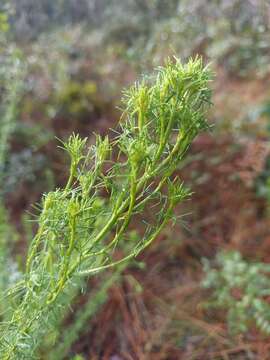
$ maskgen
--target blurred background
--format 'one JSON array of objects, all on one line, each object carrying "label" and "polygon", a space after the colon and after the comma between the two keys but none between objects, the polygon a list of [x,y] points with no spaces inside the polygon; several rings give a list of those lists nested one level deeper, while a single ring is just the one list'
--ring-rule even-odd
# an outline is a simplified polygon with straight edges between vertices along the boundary
[{"label": "blurred background", "polygon": [[[23,265],[27,243],[36,229],[28,221],[35,212],[32,205],[39,202],[42,194],[64,184],[67,176],[67,159],[59,149],[57,138],[66,139],[72,132],[91,137],[93,132],[106,134],[115,126],[121,114],[119,108],[123,89],[164,62],[168,56],[176,56],[185,61],[191,56],[201,55],[206,65],[209,61],[216,75],[212,83],[213,95],[213,106],[209,114],[212,131],[197,138],[178,175],[194,190],[193,199],[178,209],[183,216],[182,221],[166,229],[156,242],[133,264],[114,273],[112,282],[111,273],[89,281],[89,290],[78,298],[66,320],[66,325],[76,321],[80,324],[73,339],[58,349],[59,359],[107,359],[111,360],[136,359],[199,359],[270,359],[270,345],[264,332],[259,330],[260,324],[247,323],[234,337],[230,329],[243,317],[249,306],[239,308],[238,304],[252,278],[244,278],[244,290],[226,288],[219,298],[218,307],[209,304],[213,291],[203,287],[201,282],[214,273],[209,269],[216,264],[216,254],[234,251],[228,271],[223,268],[224,258],[217,264],[233,278],[232,269],[240,263],[240,253],[245,260],[242,264],[267,264],[270,259],[270,2],[265,0],[1,0],[0,8],[0,193],[5,205],[5,216],[0,213],[0,233],[5,235],[15,263],[14,277]],[[262,312],[270,318],[269,291],[262,292],[263,303]],[[77,309],[92,299],[89,311],[79,318]],[[227,282],[226,272],[221,281]]]}]

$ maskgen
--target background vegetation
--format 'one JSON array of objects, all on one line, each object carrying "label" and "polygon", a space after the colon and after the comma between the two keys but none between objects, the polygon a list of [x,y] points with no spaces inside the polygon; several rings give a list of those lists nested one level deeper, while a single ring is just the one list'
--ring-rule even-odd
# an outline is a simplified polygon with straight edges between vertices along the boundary
[{"label": "background vegetation", "polygon": [[[162,65],[168,56],[177,56],[184,62],[191,56],[201,55],[205,64],[210,62],[216,75],[212,84],[214,105],[209,114],[212,132],[200,135],[194,142],[187,157],[175,171],[194,192],[190,201],[178,206],[175,225],[166,227],[152,246],[134,262],[102,274],[84,283],[82,295],[76,297],[70,309],[55,318],[50,335],[40,344],[38,358],[43,359],[241,359],[270,359],[269,338],[270,321],[269,284],[269,243],[270,159],[269,155],[270,79],[270,6],[268,0],[124,0],[9,0],[0,3],[0,75],[1,83],[0,106],[0,286],[1,295],[0,305],[1,321],[10,315],[8,311],[13,305],[4,294],[6,289],[22,278],[28,244],[37,230],[35,219],[39,212],[36,205],[41,203],[42,195],[65,185],[68,175],[68,160],[58,148],[58,137],[65,141],[73,131],[95,143],[93,132],[111,136],[120,115],[122,89],[129,86],[144,73],[149,75],[154,67]],[[128,236],[134,243],[140,241],[145,224],[152,220],[153,210],[146,207],[142,217],[137,217]],[[116,258],[122,256],[128,248],[116,250]],[[96,203],[97,211],[105,205]]]}]

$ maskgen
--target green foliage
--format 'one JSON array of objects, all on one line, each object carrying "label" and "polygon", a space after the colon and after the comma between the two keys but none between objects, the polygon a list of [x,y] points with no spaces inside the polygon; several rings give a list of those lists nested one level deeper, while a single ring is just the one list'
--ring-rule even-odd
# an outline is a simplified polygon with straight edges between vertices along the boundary
[{"label": "green foliage", "polygon": [[[149,19],[153,21],[156,18],[161,18],[171,15],[177,7],[179,0],[170,0],[170,2],[165,4],[163,0],[152,0],[148,2],[137,0],[125,0],[125,2],[118,0],[56,0],[53,2],[50,0],[41,0],[37,2],[34,0],[11,0],[12,7],[14,8],[14,13],[12,17],[12,28],[16,35],[26,38],[35,38],[44,31],[49,30],[57,26],[71,23],[86,22],[91,26],[104,26],[109,23],[110,28],[116,27],[117,23],[122,23],[125,18],[131,19],[136,25],[136,34],[140,36],[150,25]],[[125,34],[118,32],[121,37],[125,37]]]},{"label": "green foliage", "polygon": [[255,70],[263,74],[268,70],[269,56],[270,56],[268,42],[269,35],[268,6],[267,1],[225,0],[171,0],[167,2],[160,0],[143,1],[139,0],[58,0],[53,2],[49,0],[11,0],[12,6],[14,10],[11,19],[11,28],[18,39],[35,39],[44,32],[54,31],[61,26],[68,25],[81,24],[88,38],[89,30],[98,29],[99,39],[102,43],[102,55],[107,44],[119,46],[119,43],[125,47],[124,54],[141,62],[141,51],[144,51],[143,61],[147,63],[160,62],[163,56],[172,48],[186,58],[195,53],[199,52],[211,58],[229,72],[237,75],[244,76]]},{"label": "green foliage", "polygon": [[6,13],[2,12],[0,12],[0,33],[6,33],[9,29],[8,19],[8,15]]},{"label": "green foliage", "polygon": [[9,224],[9,220],[5,209],[2,203],[0,203],[0,319],[2,320],[8,318],[8,313],[10,308],[9,299],[5,294],[6,290],[14,284],[21,276],[20,272],[16,263],[11,256],[11,251],[15,244],[18,237],[18,235],[14,228]]},{"label": "green foliage", "polygon": [[80,355],[75,355],[72,360],[84,360],[84,357]]},{"label": "green foliage", "polygon": [[[35,153],[29,149],[22,149],[21,151],[14,153],[10,154],[7,162],[4,169],[3,179],[5,186],[1,191],[1,195],[7,196],[7,194],[11,194],[19,188],[19,185],[25,182],[32,185],[32,191],[36,190],[39,191],[38,186],[40,187],[42,185],[46,188],[50,176],[52,176],[48,167],[48,162],[44,155],[40,153]],[[37,183],[40,174],[44,174],[43,175],[38,184]]]},{"label": "green foliage", "polygon": [[58,331],[58,335],[54,341],[55,347],[50,343],[47,350],[47,354],[48,359],[53,360],[60,360],[66,358],[68,355],[72,345],[79,337],[87,324],[87,331],[89,331],[90,327],[88,322],[91,317],[96,314],[99,309],[106,301],[108,297],[107,290],[118,281],[121,279],[121,275],[127,264],[121,264],[121,266],[118,266],[116,270],[113,274],[108,274],[106,278],[102,278],[99,288],[91,292],[85,304],[74,314],[74,318],[71,324]]},{"label": "green foliage", "polygon": [[[210,72],[208,68],[204,68],[201,59],[194,59],[183,65],[178,60],[168,61],[165,67],[159,67],[154,78],[142,80],[125,93],[123,104],[124,110],[118,136],[111,140],[96,135],[96,145],[87,147],[87,140],[73,134],[62,147],[70,156],[70,171],[66,186],[44,195],[38,220],[38,230],[30,246],[27,258],[25,275],[22,280],[9,290],[8,294],[14,305],[12,315],[9,320],[1,324],[0,351],[2,359],[31,359],[44,336],[57,325],[83,282],[83,278],[122,264],[135,257],[143,250],[150,245],[170,220],[174,218],[174,206],[188,197],[190,193],[177,178],[172,179],[173,172],[179,165],[193,140],[200,131],[207,129],[205,114],[209,106],[211,93],[209,89]],[[153,204],[153,223],[144,223],[144,233],[139,237],[128,238],[127,234],[132,225],[132,219],[140,214]],[[114,258],[115,250],[124,243],[122,258]],[[106,199],[100,199],[106,193]]]},{"label": "green foliage", "polygon": [[[263,169],[255,181],[255,187],[257,196],[261,197],[267,200],[267,206],[268,214],[269,216],[270,204],[270,157],[269,154],[266,158]],[[260,124],[263,128],[263,134],[269,138],[270,136],[270,104],[269,100],[261,104],[254,109],[255,117],[255,121]],[[262,121],[265,120],[265,122]]]},{"label": "green foliage", "polygon": [[[22,64],[18,53],[16,50],[14,51],[0,54],[0,58],[2,65],[0,72],[0,78],[3,89],[1,94],[0,105],[0,167],[4,165],[6,154],[8,150],[8,141],[13,131],[15,126],[15,122],[18,111],[18,105],[20,100],[20,96],[22,83]],[[1,180],[1,168],[0,170],[0,182]]]},{"label": "green foliage", "polygon": [[[0,61],[1,65],[0,72],[1,92],[0,99],[0,185],[2,185],[6,159],[9,148],[9,144],[10,138],[14,130],[18,113],[19,103],[21,98],[24,70],[24,66],[21,54],[18,49],[12,46],[8,48],[6,41],[7,41],[6,36],[0,38],[0,46],[3,45],[3,49],[0,48]],[[0,188],[0,197],[2,192]]]},{"label": "green foliage", "polygon": [[255,185],[257,196],[261,197],[267,200],[268,207],[269,209],[270,199],[270,159],[269,155],[266,159],[265,165],[263,170],[257,178],[256,177]]},{"label": "green foliage", "polygon": [[96,94],[97,90],[97,86],[95,82],[91,81],[86,81],[85,83],[81,83],[76,81],[70,81],[62,85],[62,89],[59,90],[55,95],[55,106],[60,114],[72,118],[82,118],[94,111],[97,105]]},{"label": "green foliage", "polygon": [[[180,0],[176,5],[174,1],[169,12],[163,11],[166,15],[162,19],[158,17],[152,18],[151,27],[146,36],[133,37],[134,55],[139,54],[138,49],[142,47],[142,37],[145,51],[145,57],[151,62],[160,60],[164,53],[169,51],[168,43],[175,53],[180,52],[182,57],[188,57],[195,52],[199,52],[210,58],[214,62],[222,66],[228,73],[240,76],[246,76],[253,71],[263,75],[268,71],[269,57],[270,55],[268,41],[270,31],[269,22],[267,18],[268,6],[265,2],[240,0],[199,1],[195,0]],[[145,17],[145,21],[149,22],[149,18]],[[118,21],[120,27],[122,22]]]},{"label": "green foliage", "polygon": [[[0,319],[6,319],[9,309],[9,300],[5,294],[6,289],[15,283],[20,276],[16,262],[11,258],[11,251],[17,239],[17,233],[9,223],[7,211],[4,206],[3,196],[3,192],[6,164],[9,153],[9,142],[16,123],[17,110],[20,98],[21,92],[23,72],[23,65],[19,54],[17,50],[13,48],[9,49],[0,49],[0,60],[1,64],[0,73],[1,90],[0,101]],[[8,18],[6,13],[0,13],[0,32],[2,32],[0,36],[0,46],[5,45],[7,40],[4,34],[8,29]]]},{"label": "green foliage", "polygon": [[230,252],[228,253],[221,253],[217,255],[215,266],[211,267],[208,261],[204,261],[205,278],[203,282],[204,287],[212,289],[212,300],[209,305],[227,311],[227,319],[229,328],[232,333],[246,332],[251,326],[256,325],[263,333],[270,334],[270,305],[267,299],[270,294],[269,283],[270,265],[260,262],[246,262],[238,252]]}]

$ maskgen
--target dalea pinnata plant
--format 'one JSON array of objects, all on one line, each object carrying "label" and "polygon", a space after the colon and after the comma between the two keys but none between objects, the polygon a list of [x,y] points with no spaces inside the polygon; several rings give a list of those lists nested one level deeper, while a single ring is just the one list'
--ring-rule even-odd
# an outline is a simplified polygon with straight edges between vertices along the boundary
[{"label": "dalea pinnata plant", "polygon": [[[201,59],[197,58],[183,65],[178,60],[168,61],[164,67],[158,68],[153,78],[145,78],[125,92],[123,100],[123,114],[116,136],[111,140],[97,136],[95,145],[88,147],[87,140],[73,134],[62,147],[70,156],[70,168],[66,187],[44,195],[38,220],[38,230],[31,244],[27,258],[24,278],[8,291],[7,295],[13,299],[13,312],[9,320],[1,324],[0,351],[1,359],[32,359],[44,334],[48,334],[62,309],[69,306],[72,296],[81,285],[83,277],[94,275],[105,269],[114,267],[136,257],[144,249],[149,246],[170,220],[174,219],[174,209],[177,204],[191,195],[178,178],[173,178],[174,171],[182,161],[191,143],[199,132],[208,128],[205,115],[210,103],[211,92],[209,88],[211,73],[208,68],[203,66]],[[151,206],[152,221],[141,221],[145,231],[138,237],[132,238],[128,237],[134,216],[143,218],[144,210]],[[117,248],[121,248],[122,257],[115,258],[114,253]]]}]

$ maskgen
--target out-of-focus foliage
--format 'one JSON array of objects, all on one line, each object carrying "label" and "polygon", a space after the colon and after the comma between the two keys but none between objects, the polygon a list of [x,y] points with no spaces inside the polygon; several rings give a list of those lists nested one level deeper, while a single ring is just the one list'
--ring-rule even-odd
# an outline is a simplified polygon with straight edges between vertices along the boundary
[{"label": "out-of-focus foliage", "polygon": [[9,28],[8,19],[8,17],[6,13],[2,12],[0,12],[0,32],[3,38],[3,33],[7,32]]},{"label": "out-of-focus foliage", "polygon": [[[0,196],[14,192],[23,181],[28,181],[34,184],[38,174],[44,167],[47,162],[43,154],[37,152],[42,145],[46,144],[50,139],[49,132],[46,130],[41,131],[40,127],[34,125],[28,126],[18,121],[21,115],[21,110],[23,102],[22,98],[25,91],[24,81],[27,73],[26,62],[22,52],[14,43],[8,41],[9,34],[2,32],[1,43],[3,47],[0,53],[0,78],[1,84],[0,107],[0,182],[6,184],[0,188]],[[8,19],[6,11],[0,19],[4,25],[4,31],[9,30],[7,25]],[[12,143],[17,145],[12,150]]]},{"label": "out-of-focus foliage", "polygon": [[204,268],[206,276],[203,283],[204,287],[213,289],[211,306],[227,311],[228,326],[232,332],[246,332],[254,323],[262,331],[268,334],[270,333],[270,305],[267,299],[270,294],[269,279],[270,265],[260,262],[246,262],[238,252],[230,252],[228,253],[219,253],[217,257],[215,266],[212,268],[208,261],[205,261]]},{"label": "out-of-focus foliage", "polygon": [[17,264],[11,257],[11,253],[18,235],[10,223],[8,214],[5,207],[3,199],[6,168],[9,156],[9,151],[10,139],[15,127],[18,111],[18,105],[20,100],[23,72],[23,66],[20,53],[14,46],[6,50],[8,25],[7,23],[8,19],[6,12],[0,12],[0,81],[1,85],[0,104],[0,295],[0,319],[2,320],[6,318],[9,311],[9,301],[4,294],[8,287],[13,285],[19,279],[20,275]]},{"label": "out-of-focus foliage", "polygon": [[[173,0],[167,3],[161,0],[152,0],[148,1],[136,0],[128,0],[124,1],[118,0],[57,0],[52,2],[51,0],[42,0],[38,1],[32,0],[11,0],[13,15],[11,19],[11,23],[15,33],[21,37],[34,38],[43,31],[53,29],[58,25],[73,24],[79,22],[84,22],[91,27],[104,26],[105,24],[114,25],[118,23],[121,19],[121,23],[126,16],[132,19],[136,19],[135,23],[137,29],[134,33],[144,33],[139,29],[141,26],[149,28],[150,24],[147,20],[161,19],[171,15],[175,10],[178,4],[179,0]],[[129,34],[121,34],[128,38]]]},{"label": "out-of-focus foliage", "polygon": [[153,33],[153,37],[148,44],[149,48],[155,49],[156,54],[162,49],[161,53],[166,49],[168,42],[175,51],[181,51],[185,57],[194,52],[201,52],[219,64],[224,66],[228,72],[236,74],[240,76],[244,75],[250,70],[258,69],[262,72],[268,70],[269,56],[269,45],[268,45],[270,17],[270,9],[268,4],[263,1],[235,0],[225,0],[213,1],[203,0],[195,1],[183,0],[180,1],[176,12],[164,21],[154,25]]},{"label": "out-of-focus foliage", "polygon": [[18,234],[11,224],[6,211],[2,202],[0,202],[0,295],[0,321],[3,321],[3,319],[7,319],[9,314],[10,306],[9,300],[5,294],[6,290],[19,280],[21,276],[18,265],[11,256],[11,251],[14,250],[14,246],[18,238]]},{"label": "out-of-focus foliage", "polygon": [[[1,84],[0,107],[0,167],[4,166],[6,154],[8,150],[8,141],[14,129],[18,112],[18,105],[20,100],[20,96],[22,84],[23,65],[21,59],[21,55],[17,48],[12,47],[0,50],[0,78]],[[2,43],[4,47],[6,43],[6,39],[2,37]]]},{"label": "out-of-focus foliage", "polygon": [[144,62],[153,61],[158,64],[162,56],[169,51],[181,52],[181,57],[187,57],[196,52],[204,54],[226,68],[230,72],[242,76],[251,70],[260,68],[261,73],[268,70],[269,50],[268,40],[269,36],[270,12],[269,4],[265,1],[254,0],[174,0],[167,2],[159,0],[144,1],[138,0],[129,0],[125,1],[117,0],[79,0],[57,1],[43,0],[39,1],[31,0],[12,0],[13,14],[11,21],[11,27],[15,36],[30,38],[35,38],[45,30],[56,29],[61,25],[78,23],[83,24],[87,30],[99,28],[99,32],[103,34],[105,42],[110,44],[116,42],[122,44],[128,48],[128,56],[137,59],[140,54],[140,49],[144,50]]},{"label": "out-of-focus foliage", "polygon": [[34,38],[31,43],[23,47],[28,63],[28,73],[24,98],[20,111],[22,119],[37,121],[45,127],[53,129],[59,137],[75,128],[81,132],[86,133],[86,123],[92,123],[107,117],[116,118],[114,108],[120,96],[120,84],[124,86],[134,80],[137,73],[161,63],[166,54],[173,53],[184,59],[195,53],[199,53],[208,58],[230,74],[245,76],[255,71],[262,74],[268,71],[270,53],[267,38],[270,34],[269,27],[270,8],[267,4],[259,1],[231,0],[202,0],[198,1],[176,0],[168,2],[153,0],[147,2],[138,0],[113,1],[103,0],[57,1],[53,2],[46,0],[38,1],[26,0],[20,1],[12,0],[10,27],[14,37],[22,44],[24,36]]}]

